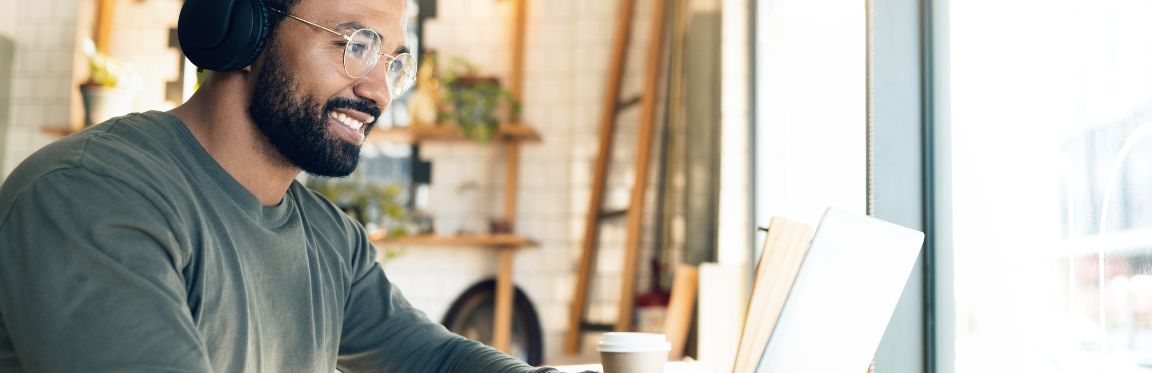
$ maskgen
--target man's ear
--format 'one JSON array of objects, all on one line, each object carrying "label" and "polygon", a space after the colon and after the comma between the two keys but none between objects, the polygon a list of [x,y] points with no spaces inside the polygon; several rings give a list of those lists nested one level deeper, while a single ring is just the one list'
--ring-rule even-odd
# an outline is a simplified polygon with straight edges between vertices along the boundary
[{"label": "man's ear", "polygon": [[238,70],[243,73],[248,74],[252,73],[254,69],[258,68],[263,65],[265,59],[267,55],[267,47],[260,54],[256,56],[252,62],[248,65]]}]

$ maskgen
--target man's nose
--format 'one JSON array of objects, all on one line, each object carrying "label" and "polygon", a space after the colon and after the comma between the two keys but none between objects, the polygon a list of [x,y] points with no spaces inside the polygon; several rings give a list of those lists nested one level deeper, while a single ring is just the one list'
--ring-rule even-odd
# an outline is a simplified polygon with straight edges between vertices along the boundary
[{"label": "man's nose", "polygon": [[364,77],[358,78],[353,88],[353,94],[360,98],[372,101],[382,111],[387,110],[392,100],[390,88],[387,81],[385,69],[377,68]]}]

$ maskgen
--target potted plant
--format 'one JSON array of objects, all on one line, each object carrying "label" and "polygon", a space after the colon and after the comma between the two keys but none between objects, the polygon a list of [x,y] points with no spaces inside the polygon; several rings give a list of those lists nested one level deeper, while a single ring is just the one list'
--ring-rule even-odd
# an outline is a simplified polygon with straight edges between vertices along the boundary
[{"label": "potted plant", "polygon": [[87,57],[89,70],[89,79],[80,85],[80,89],[85,111],[84,119],[86,127],[97,124],[113,117],[128,113],[131,109],[132,102],[139,85],[139,77],[131,66],[98,51],[92,41],[89,39],[84,42],[84,50]]},{"label": "potted plant", "polygon": [[454,66],[446,71],[441,80],[446,88],[444,98],[448,103],[451,111],[444,114],[445,118],[456,123],[466,137],[483,142],[489,141],[498,131],[502,116],[519,112],[520,104],[513,95],[503,87],[498,78],[478,75],[475,66],[462,59],[458,58],[453,60]]}]

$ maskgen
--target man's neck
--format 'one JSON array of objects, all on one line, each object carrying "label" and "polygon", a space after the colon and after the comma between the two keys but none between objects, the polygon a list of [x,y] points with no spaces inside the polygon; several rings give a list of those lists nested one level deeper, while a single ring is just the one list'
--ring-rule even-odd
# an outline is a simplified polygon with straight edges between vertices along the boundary
[{"label": "man's neck", "polygon": [[279,204],[293,180],[301,172],[298,168],[286,165],[265,153],[265,149],[274,150],[252,121],[247,110],[250,94],[250,85],[246,84],[240,72],[218,77],[210,84],[206,84],[185,103],[169,112],[182,120],[198,141],[225,170],[265,206],[273,206]]}]

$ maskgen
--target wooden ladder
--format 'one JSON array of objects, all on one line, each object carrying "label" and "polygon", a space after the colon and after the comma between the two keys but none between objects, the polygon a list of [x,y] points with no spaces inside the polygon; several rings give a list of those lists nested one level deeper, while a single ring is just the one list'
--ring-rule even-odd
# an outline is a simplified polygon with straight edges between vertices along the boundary
[{"label": "wooden ladder", "polygon": [[[608,78],[600,120],[599,147],[595,164],[593,187],[586,216],[581,255],[565,344],[565,354],[576,354],[580,352],[583,333],[593,331],[626,331],[631,329],[637,260],[644,216],[645,194],[648,182],[654,123],[656,117],[665,24],[665,0],[652,0],[653,11],[641,93],[637,96],[621,100],[621,85],[627,61],[627,53],[635,10],[635,0],[620,0]],[[588,303],[588,293],[599,244],[599,227],[603,220],[627,215],[627,223],[618,312],[618,317],[614,325],[591,323],[585,320]],[[642,105],[638,124],[637,142],[629,204],[627,210],[605,211],[603,207],[604,194],[608,173],[608,165],[611,160],[618,114],[636,104]]]}]

